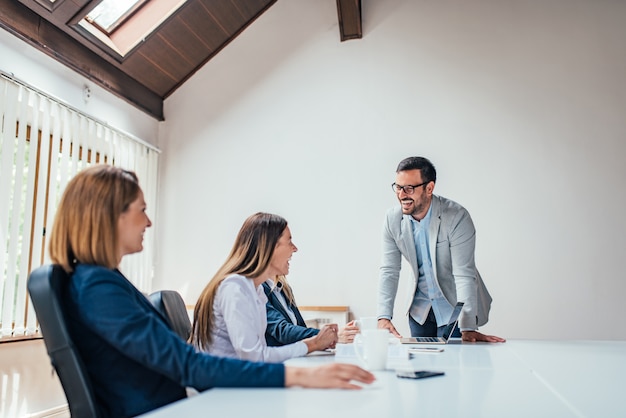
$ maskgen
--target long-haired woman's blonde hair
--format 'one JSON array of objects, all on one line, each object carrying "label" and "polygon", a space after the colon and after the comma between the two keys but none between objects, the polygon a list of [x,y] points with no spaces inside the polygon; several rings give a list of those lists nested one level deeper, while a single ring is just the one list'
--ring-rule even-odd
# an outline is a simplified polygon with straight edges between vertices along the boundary
[{"label": "long-haired woman's blonde hair", "polygon": [[268,268],[276,246],[287,225],[287,221],[280,216],[266,213],[256,213],[245,220],[236,238],[233,246],[226,260],[202,292],[195,306],[193,326],[190,342],[197,348],[204,351],[208,350],[212,342],[211,332],[213,328],[213,307],[216,294],[219,287],[223,280],[230,275],[237,274],[253,279],[258,277]]},{"label": "long-haired woman's blonde hair", "polygon": [[132,202],[136,200],[140,192],[137,176],[133,172],[106,165],[96,165],[84,169],[74,176],[67,185],[58,206],[49,241],[49,252],[53,262],[62,266],[68,273],[72,272],[75,264],[80,263],[94,264],[113,269],[119,265],[118,231],[117,226],[120,215],[127,210]]}]

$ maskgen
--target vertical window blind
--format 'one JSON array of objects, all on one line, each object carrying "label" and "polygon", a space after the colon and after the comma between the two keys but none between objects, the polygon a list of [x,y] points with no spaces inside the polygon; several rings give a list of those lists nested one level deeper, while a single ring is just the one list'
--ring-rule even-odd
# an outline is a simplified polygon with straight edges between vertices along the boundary
[{"label": "vertical window blind", "polygon": [[[157,174],[159,151],[145,142],[117,130],[5,74],[1,74],[0,81],[0,299],[0,338],[29,336],[37,332],[37,321],[28,297],[26,285],[29,272],[36,267],[50,262],[47,247],[47,232],[51,229],[58,202],[68,181],[81,169],[94,164],[105,163],[136,171],[150,212],[156,208]],[[153,233],[150,227],[144,237],[144,252],[125,257],[120,268],[139,289],[148,292],[151,288],[153,273]]]}]

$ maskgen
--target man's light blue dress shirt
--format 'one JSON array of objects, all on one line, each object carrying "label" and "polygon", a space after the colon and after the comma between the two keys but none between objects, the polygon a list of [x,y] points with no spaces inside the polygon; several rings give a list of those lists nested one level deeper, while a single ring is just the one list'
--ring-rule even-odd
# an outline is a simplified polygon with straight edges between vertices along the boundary
[{"label": "man's light blue dress shirt", "polygon": [[432,205],[426,215],[420,222],[411,216],[410,218],[412,227],[419,271],[417,288],[409,313],[414,320],[423,325],[427,317],[431,306],[439,327],[447,324],[453,309],[444,296],[435,278],[433,270],[431,258],[428,245],[429,239],[428,232],[431,216]]}]

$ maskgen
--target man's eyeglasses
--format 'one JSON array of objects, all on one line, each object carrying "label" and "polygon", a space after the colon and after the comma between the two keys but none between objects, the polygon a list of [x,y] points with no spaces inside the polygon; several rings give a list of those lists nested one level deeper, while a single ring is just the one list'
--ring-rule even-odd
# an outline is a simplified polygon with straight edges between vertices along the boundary
[{"label": "man's eyeglasses", "polygon": [[414,192],[416,188],[423,186],[429,183],[431,181],[426,181],[426,182],[416,185],[409,185],[401,186],[395,183],[395,182],[391,185],[393,190],[395,193],[399,193],[401,191],[408,195],[412,195]]}]

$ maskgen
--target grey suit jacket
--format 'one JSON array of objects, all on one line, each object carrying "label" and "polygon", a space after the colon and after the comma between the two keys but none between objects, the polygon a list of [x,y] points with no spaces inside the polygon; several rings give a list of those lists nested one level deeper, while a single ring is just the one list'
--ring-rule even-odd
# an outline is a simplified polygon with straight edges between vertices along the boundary
[{"label": "grey suit jacket", "polygon": [[[457,203],[439,196],[433,195],[431,217],[429,229],[429,247],[436,281],[445,297],[452,306],[459,300],[465,303],[459,322],[459,327],[465,329],[475,329],[488,321],[488,316],[492,300],[475,265],[474,257],[475,243],[475,229],[468,211]],[[383,229],[382,261],[380,271],[378,311],[379,317],[392,317],[397,290],[402,256],[408,261],[413,270],[411,294],[407,295],[406,310],[408,314],[417,287],[418,273],[417,258],[412,229],[409,215],[403,215],[400,206],[396,206],[387,212]]]}]

